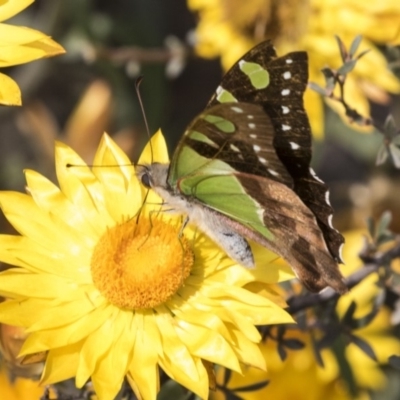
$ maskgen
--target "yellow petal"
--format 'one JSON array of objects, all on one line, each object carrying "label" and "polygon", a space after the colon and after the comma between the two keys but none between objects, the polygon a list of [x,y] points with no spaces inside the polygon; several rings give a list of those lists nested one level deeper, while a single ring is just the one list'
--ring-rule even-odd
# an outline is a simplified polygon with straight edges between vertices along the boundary
[{"label": "yellow petal", "polygon": [[113,226],[115,222],[108,212],[105,203],[103,195],[104,189],[91,170],[75,152],[63,143],[58,142],[55,149],[56,157],[56,170],[57,176],[61,190],[65,196],[69,199],[71,203],[82,209],[87,215],[88,219],[98,220],[98,224],[102,224],[103,228],[99,232],[99,236],[104,232],[107,226]]},{"label": "yellow petal", "polygon": [[169,163],[168,151],[164,136],[162,134],[161,130],[158,130],[151,138],[151,139],[145,147],[139,159],[138,164],[143,165],[150,164],[154,162],[165,163]]},{"label": "yellow petal", "polygon": [[66,380],[72,378],[76,375],[77,366],[78,366],[80,350],[82,346],[82,341],[68,346],[63,346],[49,351],[46,358],[45,366],[41,380],[41,384],[49,384]]},{"label": "yellow petal", "polygon": [[3,297],[10,297],[10,298],[19,296],[40,298],[44,299],[46,298],[50,299],[58,296],[59,293],[68,289],[68,283],[62,278],[55,275],[43,274],[32,274],[20,269],[9,269],[0,273],[0,292]]},{"label": "yellow petal", "polygon": [[208,374],[200,358],[194,357],[194,363],[196,370],[196,378],[190,376],[184,373],[179,367],[175,365],[174,360],[168,359],[160,359],[160,365],[165,372],[176,381],[182,385],[186,387],[191,391],[196,394],[202,399],[207,399],[209,392],[209,387]]},{"label": "yellow petal", "polygon": [[6,0],[1,2],[0,9],[0,21],[3,21],[8,19],[17,14],[28,6],[33,3],[34,0]]},{"label": "yellow petal", "polygon": [[[28,43],[20,44],[12,44],[0,46],[0,52],[1,56],[0,61],[0,67],[7,67],[29,62],[39,59],[53,56],[64,53],[64,49],[50,38],[37,31],[30,30],[29,28],[24,28],[14,27],[2,24],[0,24],[0,41],[4,39],[4,35],[13,35],[7,31],[13,31],[16,29],[9,29],[10,27],[25,31],[23,35],[17,35],[17,39],[20,39],[21,41],[28,40],[29,35],[33,32],[35,32],[34,36],[41,36],[41,39],[35,41],[29,40]],[[7,26],[7,30],[3,28]]]},{"label": "yellow petal", "polygon": [[104,135],[98,151],[94,159],[94,163],[93,172],[104,189],[103,194],[108,212],[112,216],[115,221],[121,221],[123,215],[125,218],[134,216],[141,205],[141,200],[139,183],[135,174],[134,168],[129,159],[111,139],[108,135]]},{"label": "yellow petal", "polygon": [[21,105],[21,93],[19,88],[15,81],[4,74],[0,73],[0,104],[7,105]]},{"label": "yellow petal", "polygon": [[236,353],[223,336],[205,327],[194,325],[181,321],[176,329],[176,331],[182,343],[189,347],[190,351],[195,355],[206,360],[225,366],[230,369],[240,372],[241,370]]},{"label": "yellow petal", "polygon": [[25,170],[25,175],[29,193],[32,197],[37,205],[43,210],[51,210],[57,203],[57,213],[63,216],[64,220],[71,226],[79,226],[79,229],[87,235],[98,236],[104,227],[99,218],[90,218],[88,214],[88,210],[82,208],[82,207],[71,202],[59,188],[49,180],[37,172],[30,170]]},{"label": "yellow petal", "polygon": [[109,318],[113,311],[113,307],[107,306],[101,306],[82,318],[66,326],[58,328],[48,329],[30,333],[21,350],[20,355],[24,355],[52,349],[80,342],[84,338],[97,329]]},{"label": "yellow petal", "polygon": [[14,46],[28,44],[37,41],[39,41],[49,36],[37,30],[32,29],[27,27],[23,27],[0,23],[0,39],[1,59],[3,59],[3,49]]},{"label": "yellow petal", "polygon": [[[187,348],[180,340],[176,332],[172,327],[172,317],[166,314],[167,313],[155,314],[155,320],[161,335],[162,335],[164,358],[171,361],[174,365],[174,369],[178,370],[195,380],[199,378],[197,372],[193,357],[190,353]],[[165,371],[171,376],[170,371]]]},{"label": "yellow petal", "polygon": [[248,340],[243,333],[238,329],[232,327],[230,331],[233,342],[240,344],[234,348],[234,349],[241,362],[259,369],[266,370],[266,361],[258,345]]},{"label": "yellow petal", "polygon": [[31,197],[17,192],[2,192],[0,195],[0,204],[9,221],[19,233],[44,246],[51,251],[57,251],[64,253],[67,245],[71,254],[79,255],[85,260],[89,260],[94,242],[92,237],[84,235],[73,227],[69,227],[63,220],[54,214],[47,213],[39,209]]},{"label": "yellow petal", "polygon": [[1,303],[0,304],[0,320],[4,323],[15,326],[27,327],[31,325],[35,322],[37,318],[41,318],[47,311],[48,300],[42,299],[27,299],[25,300],[19,299],[15,300],[7,300]]},{"label": "yellow petal", "polygon": [[[100,347],[96,349],[92,348],[92,352],[86,353],[82,353],[82,358],[86,355],[86,363],[89,362],[88,358],[95,358],[96,363],[94,371],[85,367],[86,373],[84,376],[77,374],[77,380],[78,385],[83,385],[91,374],[94,387],[97,395],[102,399],[108,399],[113,400],[122,386],[123,380],[128,368],[130,357],[130,351],[127,351],[130,347],[124,349],[121,347],[125,344],[131,345],[132,341],[126,341],[127,337],[123,335],[123,331],[126,326],[124,322],[128,322],[124,317],[129,317],[128,313],[120,312],[115,309],[115,314],[101,325],[98,335],[103,338],[102,343],[98,343]],[[80,383],[78,380],[79,375],[80,377]]]},{"label": "yellow petal", "polygon": [[[158,363],[158,353],[157,348],[161,345],[160,340],[160,336],[154,319],[150,312],[145,311],[136,314],[131,327],[132,333],[135,337],[134,347],[132,353],[132,361],[129,370],[128,379],[135,382],[135,386],[138,388],[143,399],[155,399],[159,389]],[[146,335],[148,330],[154,333],[150,336]]]}]

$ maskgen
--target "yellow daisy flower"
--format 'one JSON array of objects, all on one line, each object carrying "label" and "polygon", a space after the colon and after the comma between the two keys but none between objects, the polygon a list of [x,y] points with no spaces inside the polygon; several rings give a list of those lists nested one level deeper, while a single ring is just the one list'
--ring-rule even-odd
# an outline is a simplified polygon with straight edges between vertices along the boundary
[{"label": "yellow daisy flower", "polygon": [[[400,42],[400,4],[397,0],[367,2],[360,0],[345,1],[329,0],[291,0],[283,2],[268,0],[229,1],[221,0],[188,0],[188,6],[199,14],[199,22],[196,30],[197,36],[196,49],[199,55],[207,58],[220,56],[223,66],[226,70],[248,50],[262,40],[272,39],[280,54],[296,50],[306,50],[309,56],[309,80],[324,85],[324,80],[320,70],[327,65],[335,69],[342,64],[334,35],[339,35],[348,47],[356,35],[362,34],[364,38],[359,50],[371,49],[369,53],[359,61],[355,69],[349,75],[346,84],[346,99],[350,105],[363,115],[369,116],[368,99],[381,103],[388,103],[389,97],[385,92],[400,93],[400,82],[387,67],[387,62],[374,44],[395,44]],[[323,132],[323,105],[320,95],[308,89],[305,96],[305,102],[314,135],[321,138]],[[343,107],[331,101],[328,103],[343,115]]]},{"label": "yellow daisy flower", "polygon": [[[49,384],[76,376],[76,386],[81,387],[91,378],[97,395],[103,400],[114,399],[125,376],[140,399],[155,399],[159,389],[159,366],[172,378],[202,398],[207,398],[210,382],[208,373],[215,362],[240,373],[244,363],[265,370],[265,361],[258,347],[261,337],[254,325],[282,323],[293,320],[274,300],[273,283],[292,277],[285,268],[273,262],[273,254],[255,251],[256,262],[270,263],[260,271],[250,271],[234,263],[206,237],[190,227],[181,232],[182,220],[160,211],[160,200],[152,192],[147,196],[126,156],[107,135],[103,137],[91,169],[67,146],[59,143],[56,148],[56,168],[60,189],[36,172],[26,171],[28,195],[12,192],[0,192],[0,202],[3,212],[21,236],[0,235],[0,260],[17,267],[0,273],[0,295],[9,299],[0,305],[0,321],[12,325],[25,327],[29,335],[22,348],[21,355],[48,351],[41,383]],[[166,145],[160,131],[152,140],[155,161],[168,162]],[[149,145],[138,163],[149,161]],[[260,283],[268,289],[260,291]]]},{"label": "yellow daisy flower", "polygon": [[[65,52],[62,47],[48,36],[36,30],[25,27],[19,27],[2,23],[4,21],[14,16],[31,4],[35,0],[3,0],[0,4],[0,67],[7,67],[25,63],[39,59],[54,56]],[[5,74],[0,74],[0,104],[7,105],[21,105],[21,94],[18,86],[16,82]]]},{"label": "yellow daisy flower", "polygon": [[[219,389],[212,399],[217,400],[228,399],[227,390],[232,392],[245,400],[267,399],[282,400],[290,399],[305,400],[365,400],[370,398],[367,389],[372,390],[383,389],[387,381],[385,375],[381,370],[380,366],[388,363],[389,356],[400,352],[400,342],[393,334],[390,322],[390,310],[383,307],[368,326],[354,330],[353,334],[369,344],[374,351],[377,361],[373,360],[354,343],[341,343],[345,346],[344,354],[358,391],[357,395],[351,392],[343,378],[339,361],[337,356],[331,348],[325,348],[320,353],[324,367],[317,363],[310,333],[293,326],[288,328],[284,340],[292,339],[299,340],[305,344],[302,349],[292,349],[285,347],[287,357],[283,362],[280,356],[276,341],[268,339],[262,344],[261,348],[268,365],[268,371],[266,372],[249,367],[242,375],[234,372],[229,375],[226,370],[220,369],[217,374],[217,384]],[[371,311],[372,300],[378,294],[378,289],[375,284],[377,276],[373,274],[364,280],[346,295],[340,298],[337,308],[338,315],[341,319],[353,300],[358,304],[354,316],[359,319]],[[365,230],[345,233],[345,243],[343,255],[346,265],[340,270],[347,275],[359,269],[361,264],[358,254],[363,245],[362,241]],[[321,333],[315,329],[313,333],[314,337],[319,337]]]}]

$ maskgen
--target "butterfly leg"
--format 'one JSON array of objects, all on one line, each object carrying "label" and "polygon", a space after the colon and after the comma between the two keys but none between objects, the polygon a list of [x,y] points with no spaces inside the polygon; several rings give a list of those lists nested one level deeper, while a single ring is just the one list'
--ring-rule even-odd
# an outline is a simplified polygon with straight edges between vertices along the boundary
[{"label": "butterfly leg", "polygon": [[180,239],[183,235],[183,232],[187,225],[189,221],[189,217],[187,216],[186,215],[181,226],[178,236]]}]

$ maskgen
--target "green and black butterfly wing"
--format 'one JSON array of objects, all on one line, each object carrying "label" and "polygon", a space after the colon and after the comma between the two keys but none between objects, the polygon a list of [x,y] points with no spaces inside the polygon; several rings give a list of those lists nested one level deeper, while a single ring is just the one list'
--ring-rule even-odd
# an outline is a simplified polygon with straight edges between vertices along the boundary
[{"label": "green and black butterfly wing", "polygon": [[[275,131],[270,118],[260,105],[241,103],[224,103],[208,109],[191,124],[181,140],[171,162],[168,181],[169,185],[183,195],[196,201],[228,218],[232,228],[242,235],[263,245],[285,258],[293,268],[298,276],[310,290],[317,291],[328,285],[341,292],[345,290],[340,273],[326,246],[325,241],[314,215],[291,188],[293,180],[271,145],[274,139]],[[263,132],[255,137],[255,132]]]},{"label": "green and black butterfly wing", "polygon": [[[273,140],[273,148],[292,179],[291,186],[300,198],[314,214],[330,251],[332,255],[338,262],[342,262],[340,253],[344,238],[331,224],[333,210],[329,202],[329,190],[326,184],[318,178],[310,167],[311,155],[311,132],[309,122],[303,104],[303,95],[307,85],[308,77],[308,69],[307,54],[303,52],[293,52],[281,57],[277,57],[275,50],[271,43],[267,41],[260,44],[252,49],[228,71],[207,107],[211,107],[217,104],[234,101],[260,105],[269,116],[275,132]],[[263,135],[262,131],[257,131],[257,135]]]}]

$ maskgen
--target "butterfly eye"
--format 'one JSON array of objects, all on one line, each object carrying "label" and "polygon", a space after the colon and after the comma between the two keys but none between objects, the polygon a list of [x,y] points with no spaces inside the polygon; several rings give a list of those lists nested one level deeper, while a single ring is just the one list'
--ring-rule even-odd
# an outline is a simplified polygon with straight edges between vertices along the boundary
[{"label": "butterfly eye", "polygon": [[147,188],[151,188],[150,175],[149,173],[144,173],[141,177],[141,181],[143,185]]}]

